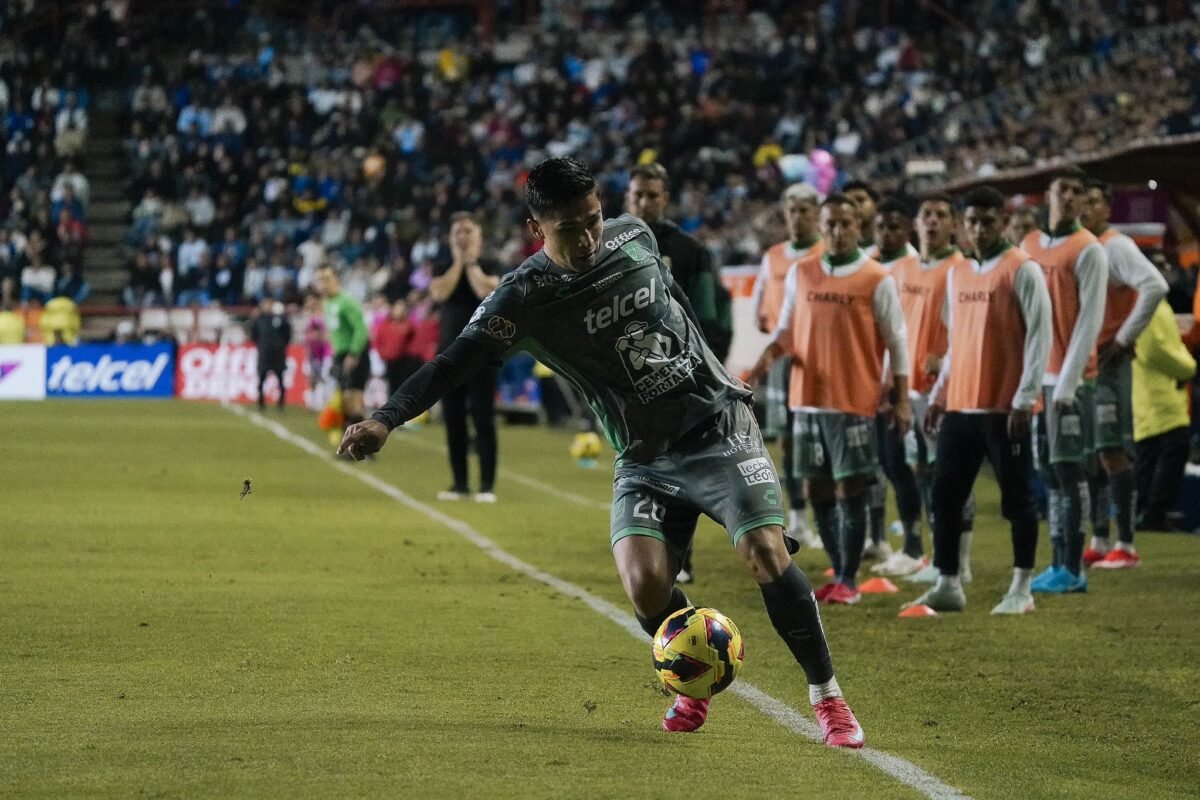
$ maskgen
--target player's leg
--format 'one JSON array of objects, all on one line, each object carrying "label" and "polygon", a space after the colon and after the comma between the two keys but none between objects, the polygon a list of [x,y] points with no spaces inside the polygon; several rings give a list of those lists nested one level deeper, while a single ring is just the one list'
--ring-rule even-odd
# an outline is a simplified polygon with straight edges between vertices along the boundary
[{"label": "player's leg", "polygon": [[257,407],[260,412],[266,410],[264,389],[267,377],[270,372],[264,365],[260,365],[258,372],[258,384]]},{"label": "player's leg", "polygon": [[[886,509],[887,487],[891,481],[887,463],[879,457],[876,467],[873,480],[868,483],[867,493],[869,529],[869,535],[864,555],[869,558],[885,558],[891,553],[886,538]],[[876,454],[881,456],[885,449],[885,441],[888,434],[888,416],[879,413],[873,420],[874,448]]]},{"label": "player's leg", "polygon": [[705,451],[688,454],[686,492],[695,497],[703,511],[724,524],[734,547],[760,589],[768,617],[806,675],[812,705],[830,746],[862,747],[863,733],[842,697],[836,681],[812,586],[802,571],[792,562],[783,526],[782,488],[765,447],[725,456],[723,444],[730,435],[751,443],[762,441],[751,411],[742,403],[734,403],[718,420],[719,434]]},{"label": "player's leg", "polygon": [[872,476],[878,471],[878,459],[872,427],[873,419],[844,413],[829,413],[820,415],[824,439],[828,446],[830,466],[837,485],[837,501],[840,519],[841,568],[834,577],[839,586],[823,598],[827,602],[854,604],[861,598],[856,587],[857,572],[861,563],[869,519],[868,496]]},{"label": "player's leg", "polygon": [[782,477],[788,500],[788,512],[787,529],[790,535],[803,546],[814,548],[821,548],[821,540],[810,530],[806,517],[806,501],[803,484],[795,468],[795,443],[791,433],[794,426],[795,411],[787,409],[785,418],[784,433],[781,437],[782,451]]},{"label": "player's leg", "polygon": [[475,496],[485,502],[495,500],[494,491],[497,464],[497,436],[495,424],[495,397],[498,372],[494,367],[485,367],[470,380],[467,385],[469,406],[474,433],[475,447],[480,466],[479,494]]},{"label": "player's leg", "polygon": [[[812,509],[814,523],[819,538],[825,550],[835,574],[840,571],[841,553],[838,513],[835,488],[819,421],[820,414],[797,410],[793,415],[793,457],[792,470],[797,480],[803,481],[804,492]],[[818,600],[833,586],[833,582],[817,590]]]},{"label": "player's leg", "polygon": [[962,586],[960,552],[963,512],[982,463],[984,443],[978,427],[977,415],[952,412],[943,415],[937,440],[931,495],[933,524],[934,564],[939,574],[934,586],[905,606],[926,605],[940,611],[956,611],[965,608],[966,598]]},{"label": "player's leg", "polygon": [[468,457],[469,438],[467,424],[467,402],[469,391],[468,386],[464,384],[453,388],[443,396],[441,402],[448,454],[453,483],[449,490],[439,493],[438,498],[447,500],[466,499],[470,493],[468,474]]},{"label": "player's leg", "polygon": [[[1038,576],[1033,582],[1033,590],[1052,593],[1085,592],[1088,585],[1082,571],[1082,555],[1084,547],[1084,513],[1090,506],[1090,497],[1084,468],[1087,444],[1085,406],[1091,400],[1082,386],[1076,401],[1067,408],[1059,408],[1054,405],[1047,390],[1046,426],[1049,469],[1043,470],[1047,485],[1050,490],[1052,543],[1057,539],[1058,568]],[[1057,516],[1054,508],[1056,496]]]},{"label": "player's leg", "polygon": [[1109,492],[1115,512],[1118,541],[1112,552],[1099,560],[1093,558],[1092,562],[1104,569],[1116,569],[1136,566],[1140,560],[1133,545],[1137,499],[1137,481],[1132,458],[1132,377],[1131,362],[1123,360],[1118,364],[1102,370],[1095,394],[1095,428],[1097,459],[1108,480]]},{"label": "player's leg", "polygon": [[[885,560],[873,566],[870,571],[890,576],[909,575],[924,566],[920,522],[923,503],[917,472],[922,463],[921,453],[924,443],[915,427],[916,413],[914,419],[914,429],[902,436],[893,428],[889,428],[884,439],[885,451],[881,455],[888,463],[904,538],[902,549],[889,555]],[[914,400],[914,413],[920,403]]]},{"label": "player's leg", "polygon": [[1000,488],[1002,514],[1010,523],[1013,556],[1013,577],[1007,592],[991,613],[998,615],[1019,615],[1033,611],[1035,606],[1031,588],[1038,536],[1038,521],[1036,504],[1031,490],[1033,467],[1030,441],[1013,441],[1007,435],[1007,414],[986,414],[979,422],[985,426],[985,448]]}]

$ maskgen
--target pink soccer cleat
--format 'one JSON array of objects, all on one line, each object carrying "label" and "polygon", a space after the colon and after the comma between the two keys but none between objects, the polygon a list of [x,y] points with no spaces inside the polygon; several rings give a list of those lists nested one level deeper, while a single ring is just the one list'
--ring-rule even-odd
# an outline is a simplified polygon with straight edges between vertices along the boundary
[{"label": "pink soccer cleat", "polygon": [[823,700],[813,705],[814,712],[824,735],[824,742],[827,746],[857,749],[864,747],[865,735],[847,703],[840,696]]},{"label": "pink soccer cleat", "polygon": [[695,699],[679,694],[672,705],[665,714],[662,725],[664,730],[670,732],[695,732],[705,723],[711,698],[701,699]]}]

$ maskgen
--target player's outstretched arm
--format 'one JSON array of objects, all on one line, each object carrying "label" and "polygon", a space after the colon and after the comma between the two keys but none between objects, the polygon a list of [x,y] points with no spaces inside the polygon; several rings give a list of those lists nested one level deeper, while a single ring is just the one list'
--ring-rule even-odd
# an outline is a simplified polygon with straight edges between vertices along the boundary
[{"label": "player's outstretched arm", "polygon": [[347,428],[337,451],[339,455],[348,454],[358,461],[381,449],[393,429],[424,412],[454,387],[466,382],[490,361],[491,356],[487,348],[473,339],[460,337],[432,361],[425,364],[394,392],[388,402],[367,420]]}]

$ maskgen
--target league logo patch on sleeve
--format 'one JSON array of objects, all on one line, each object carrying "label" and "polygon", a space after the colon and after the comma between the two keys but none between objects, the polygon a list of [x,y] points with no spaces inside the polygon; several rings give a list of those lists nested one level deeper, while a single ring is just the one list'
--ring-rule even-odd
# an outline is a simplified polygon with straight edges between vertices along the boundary
[{"label": "league logo patch on sleeve", "polygon": [[653,260],[654,256],[647,248],[636,242],[629,242],[620,247],[621,250],[629,259],[637,264],[645,263]]},{"label": "league logo patch on sleeve", "polygon": [[488,317],[482,326],[482,330],[490,336],[502,342],[507,345],[511,345],[516,332],[516,325],[511,321],[499,316],[493,315]]}]

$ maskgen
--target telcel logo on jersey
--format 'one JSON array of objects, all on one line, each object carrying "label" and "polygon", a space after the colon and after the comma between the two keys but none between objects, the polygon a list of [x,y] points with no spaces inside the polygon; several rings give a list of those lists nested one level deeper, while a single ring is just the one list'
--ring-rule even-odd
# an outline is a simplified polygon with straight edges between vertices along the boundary
[{"label": "telcel logo on jersey", "polygon": [[169,345],[151,347],[119,346],[54,347],[49,349],[47,361],[47,395],[99,396],[172,396],[174,392],[174,372]]},{"label": "telcel logo on jersey", "polygon": [[614,296],[611,302],[599,308],[589,309],[585,316],[585,322],[588,333],[593,334],[634,313],[634,311],[648,307],[654,304],[659,293],[658,278],[651,278],[649,286],[643,286],[632,292],[622,295]]}]

